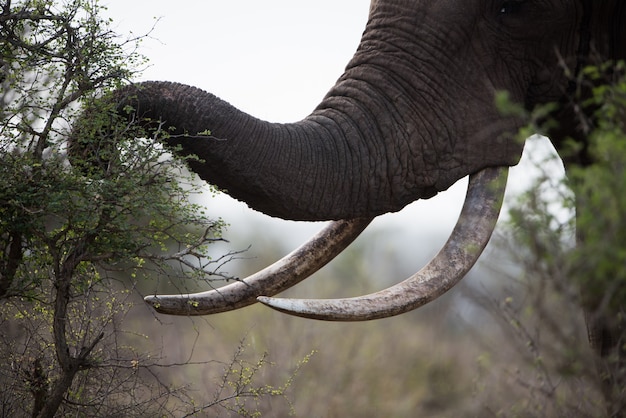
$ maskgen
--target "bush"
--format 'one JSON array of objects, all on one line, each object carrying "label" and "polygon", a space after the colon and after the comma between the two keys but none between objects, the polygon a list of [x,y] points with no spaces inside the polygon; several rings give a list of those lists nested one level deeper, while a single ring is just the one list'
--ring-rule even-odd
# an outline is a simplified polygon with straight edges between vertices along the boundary
[{"label": "bush", "polygon": [[[592,98],[580,103],[581,107],[595,109],[592,116],[579,122],[588,129],[586,152],[590,164],[566,166],[567,178],[555,181],[544,159],[537,163],[538,178],[509,208],[508,234],[500,244],[520,268],[512,286],[502,300],[488,304],[490,310],[527,361],[527,369],[509,370],[518,401],[508,406],[508,411],[527,416],[597,416],[601,415],[618,416],[626,407],[626,316],[626,271],[623,266],[626,259],[626,196],[623,192],[626,176],[626,82],[623,63],[610,63],[605,66],[586,68],[581,78],[584,89],[592,92]],[[533,121],[541,120],[548,124],[555,123],[545,119],[546,111],[541,109],[538,114],[530,115]],[[581,152],[581,143],[570,142],[571,152]],[[583,311],[589,334],[584,334]],[[595,351],[588,349],[587,336]],[[531,128],[525,128],[522,135],[527,135]],[[538,126],[531,122],[532,130]]]},{"label": "bush", "polygon": [[[191,197],[200,190],[185,169],[185,160],[169,155],[159,142],[168,133],[157,130],[148,140],[138,140],[147,134],[108,108],[100,99],[132,77],[144,59],[134,52],[142,38],[121,40],[100,16],[101,7],[97,0],[26,0],[3,4],[0,20],[0,84],[0,178],[0,355],[4,360],[0,365],[0,406],[3,416],[169,416],[199,411],[187,383],[173,385],[158,371],[193,363],[170,364],[150,344],[143,333],[126,329],[137,286],[147,277],[181,289],[197,288],[198,282],[223,278],[218,269],[234,255],[211,259],[206,251],[211,243],[222,240],[223,221],[210,219]],[[224,406],[241,397],[284,397],[286,387],[256,383],[268,362],[264,355],[251,369],[228,370],[215,384],[223,389],[234,380],[238,385],[223,398],[215,397],[212,404]],[[98,110],[83,116],[70,133],[70,126],[83,106]],[[239,412],[253,415],[256,410],[254,404],[236,403]],[[239,348],[231,365],[240,367],[245,359]],[[100,129],[104,121],[109,128]]]}]

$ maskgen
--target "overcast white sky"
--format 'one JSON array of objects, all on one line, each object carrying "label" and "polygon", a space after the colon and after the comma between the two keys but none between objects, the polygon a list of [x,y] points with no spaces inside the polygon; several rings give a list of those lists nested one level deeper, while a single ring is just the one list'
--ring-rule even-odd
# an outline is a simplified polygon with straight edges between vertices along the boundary
[{"label": "overcast white sky", "polygon": [[[149,40],[143,42],[141,52],[151,60],[142,78],[176,81],[197,86],[213,93],[254,116],[277,122],[288,122],[301,119],[313,109],[340,75],[356,48],[367,19],[369,0],[176,0],[153,0],[149,2],[122,0],[104,0],[114,21],[113,27],[121,34],[132,32],[137,35],[146,33],[156,24]],[[448,191],[428,201],[414,203],[398,214],[387,215],[371,227],[398,228],[415,235],[417,241],[429,236],[433,230],[450,231],[460,210],[466,186],[465,179]],[[297,226],[252,212],[243,205],[220,200],[224,218],[233,224],[231,230],[248,228],[248,222],[259,222],[273,230],[288,225],[290,232],[286,238],[298,242],[320,226]],[[521,176],[515,169],[512,174],[512,182]]]},{"label": "overcast white sky", "polygon": [[191,0],[138,2],[125,0],[104,0],[119,32],[146,33],[158,18],[158,22],[151,35],[153,40],[144,42],[142,52],[149,57],[152,66],[145,71],[145,78],[174,80],[194,85],[217,94],[243,110],[265,119],[288,122],[302,118],[310,112],[342,72],[357,46],[367,18],[369,0],[256,0],[213,0],[205,1]]}]

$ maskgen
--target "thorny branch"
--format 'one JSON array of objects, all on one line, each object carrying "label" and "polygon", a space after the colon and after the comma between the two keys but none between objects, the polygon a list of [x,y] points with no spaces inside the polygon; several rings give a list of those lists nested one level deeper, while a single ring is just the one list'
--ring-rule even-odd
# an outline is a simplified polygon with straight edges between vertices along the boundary
[{"label": "thorny branch", "polygon": [[[212,237],[214,234],[215,225],[209,225],[196,243],[188,245],[182,250],[172,254],[157,256],[152,255],[147,257],[164,261],[174,261],[188,268],[195,273],[200,273],[204,275],[217,276],[227,280],[236,280],[238,279],[220,271],[224,265],[240,258],[237,256],[247,251],[249,247],[243,250],[233,250],[214,259],[207,257],[204,247],[208,244],[218,242],[229,242],[221,237],[216,238]],[[212,264],[213,268],[209,269]]]}]

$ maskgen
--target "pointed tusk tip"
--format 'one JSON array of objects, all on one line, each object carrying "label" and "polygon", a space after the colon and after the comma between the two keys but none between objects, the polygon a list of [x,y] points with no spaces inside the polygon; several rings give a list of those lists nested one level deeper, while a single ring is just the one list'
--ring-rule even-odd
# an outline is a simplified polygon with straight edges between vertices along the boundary
[{"label": "pointed tusk tip", "polygon": [[144,302],[151,306],[158,313],[174,315],[195,315],[194,309],[198,307],[188,297],[182,298],[180,297],[184,295],[150,295],[144,297]]},{"label": "pointed tusk tip", "polygon": [[259,296],[255,299],[259,302],[265,305],[272,307],[272,306],[274,299],[275,298],[264,296]]},{"label": "pointed tusk tip", "polygon": [[276,298],[264,296],[257,297],[257,301],[273,309],[277,310],[281,312],[297,315],[298,311],[297,306],[295,306],[292,299],[282,298]]},{"label": "pointed tusk tip", "polygon": [[159,296],[160,295],[150,295],[144,297],[144,302],[149,305],[158,312],[161,312],[162,300]]},{"label": "pointed tusk tip", "polygon": [[277,298],[262,296],[257,297],[257,301],[273,309],[282,313],[303,318],[332,321],[337,320],[334,314],[336,312],[326,312],[325,309],[324,302],[333,302],[328,300],[304,299]]}]

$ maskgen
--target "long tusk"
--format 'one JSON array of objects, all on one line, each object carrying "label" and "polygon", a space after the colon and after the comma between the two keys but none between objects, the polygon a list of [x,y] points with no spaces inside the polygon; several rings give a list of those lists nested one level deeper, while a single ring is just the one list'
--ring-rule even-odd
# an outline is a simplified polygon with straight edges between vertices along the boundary
[{"label": "long tusk", "polygon": [[372,218],[358,218],[350,220],[345,220],[332,222],[307,242],[280,260],[260,271],[242,280],[214,290],[192,294],[162,295],[147,296],[143,299],[160,313],[175,315],[189,315],[193,316],[211,314],[228,311],[243,307],[257,302],[256,298],[260,295],[274,295],[298,283],[317,271],[345,249],[371,222]]},{"label": "long tusk", "polygon": [[462,279],[475,263],[487,244],[495,227],[502,203],[508,171],[507,167],[485,169],[471,176],[464,205],[456,225],[444,247],[440,251],[429,263],[413,276],[398,284],[382,291],[359,297],[343,299],[290,299],[259,297],[259,301],[281,312],[308,318],[332,321],[359,321],[383,318],[401,314],[417,308],[439,297]]}]

